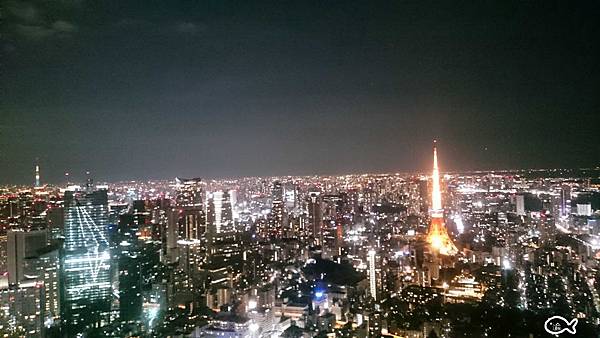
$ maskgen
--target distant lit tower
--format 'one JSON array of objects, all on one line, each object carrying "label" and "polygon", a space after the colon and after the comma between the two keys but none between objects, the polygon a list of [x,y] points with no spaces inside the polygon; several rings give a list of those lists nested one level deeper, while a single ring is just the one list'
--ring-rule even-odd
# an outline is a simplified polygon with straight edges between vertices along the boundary
[{"label": "distant lit tower", "polygon": [[458,251],[448,234],[443,218],[443,210],[442,205],[440,181],[437,156],[437,150],[434,141],[434,157],[432,177],[432,203],[430,212],[431,222],[427,237],[427,242],[434,251],[443,255],[455,255]]},{"label": "distant lit tower", "polygon": [[61,305],[62,319],[66,329],[65,336],[70,337],[75,336],[90,327],[100,327],[110,323],[112,298],[111,260],[108,231],[108,202],[106,190],[93,190],[92,179],[88,179],[85,191],[66,191],[64,201],[65,208],[64,243],[64,251],[61,267],[61,279],[63,283],[63,301]]},{"label": "distant lit tower", "polygon": [[36,164],[35,169],[35,187],[40,187],[40,168],[38,164]]}]

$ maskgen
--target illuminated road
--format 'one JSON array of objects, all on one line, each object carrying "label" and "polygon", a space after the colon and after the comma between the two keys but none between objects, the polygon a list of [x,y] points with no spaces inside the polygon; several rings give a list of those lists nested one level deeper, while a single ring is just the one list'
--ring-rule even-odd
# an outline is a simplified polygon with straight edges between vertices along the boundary
[{"label": "illuminated road", "polygon": [[596,311],[600,312],[600,298],[598,294],[594,284],[595,280],[594,278],[591,278],[587,280],[588,285],[592,294],[594,303],[596,310]]}]

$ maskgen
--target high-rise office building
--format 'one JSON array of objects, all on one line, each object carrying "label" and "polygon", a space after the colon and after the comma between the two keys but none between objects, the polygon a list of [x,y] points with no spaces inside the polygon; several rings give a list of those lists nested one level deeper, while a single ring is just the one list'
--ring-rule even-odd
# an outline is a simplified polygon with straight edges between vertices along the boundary
[{"label": "high-rise office building", "polygon": [[119,318],[124,322],[139,320],[142,312],[142,283],[140,256],[140,245],[138,235],[140,224],[140,220],[139,216],[144,210],[134,210],[135,214],[124,214],[120,216],[118,227],[118,236],[119,240],[118,255],[119,279]]},{"label": "high-rise office building", "polygon": [[166,219],[167,217],[166,226],[166,261],[169,263],[173,263],[177,261],[178,257],[178,248],[177,243],[179,239],[179,210],[175,208],[168,208],[166,212]]},{"label": "high-rise office building", "polygon": [[206,231],[206,223],[204,211],[204,192],[201,180],[199,178],[191,179],[186,179],[176,178],[176,206],[179,211],[178,219],[177,220],[179,237],[186,240],[202,240]]},{"label": "high-rise office building", "polygon": [[375,300],[377,300],[377,296],[376,261],[376,251],[372,249],[368,251],[368,266],[369,272],[368,276],[369,282],[369,293],[371,297]]},{"label": "high-rise office building", "polygon": [[48,235],[46,230],[22,231],[24,230],[9,230],[7,234],[8,280],[10,284],[16,284],[25,279],[25,264],[27,258],[36,256],[38,251],[47,246],[48,242]]},{"label": "high-rise office building", "polygon": [[24,230],[9,230],[7,235],[8,241],[7,245],[8,271],[8,281],[11,286],[17,286],[25,283],[29,285],[34,282],[36,287],[44,289],[40,294],[46,299],[41,303],[47,320],[53,321],[60,316],[60,294],[58,270],[59,268],[59,254],[57,245],[48,245],[48,232],[44,230],[22,231]]},{"label": "high-rise office building", "polygon": [[232,209],[229,192],[227,191],[216,191],[208,195],[207,210],[207,224],[209,233],[214,236],[220,234],[233,232],[234,230],[232,215]]},{"label": "high-rise office building", "polygon": [[550,245],[554,244],[557,232],[557,230],[554,219],[551,215],[541,214],[539,218],[537,226],[540,234],[540,244],[545,245]]},{"label": "high-rise office building", "polygon": [[292,183],[289,183],[285,186],[284,191],[284,201],[285,207],[291,209],[296,207],[297,199],[297,190],[296,186]]},{"label": "high-rise office building", "polygon": [[417,187],[419,196],[420,204],[419,203],[420,212],[425,213],[427,213],[429,209],[429,181],[426,179],[419,179],[417,182]]},{"label": "high-rise office building", "polygon": [[111,261],[108,234],[108,203],[106,190],[93,190],[91,182],[88,182],[87,188],[83,191],[66,191],[64,200],[65,210],[65,221],[64,230],[65,234],[64,251],[61,267],[61,278],[63,285],[63,301],[61,306],[62,320],[65,325],[65,336],[74,336],[90,327],[100,327],[109,323],[111,319],[112,289],[111,284],[112,280]]},{"label": "high-rise office building", "polygon": [[569,215],[571,207],[570,205],[571,201],[571,188],[568,184],[564,184],[561,186],[560,193],[560,215],[561,217],[565,217]]},{"label": "high-rise office building", "polygon": [[7,282],[0,276],[0,331],[4,337],[43,337],[44,333],[44,317],[45,299],[43,295],[44,291],[43,284],[33,280],[22,282],[17,285],[8,285]]},{"label": "high-rise office building", "polygon": [[35,254],[26,258],[24,264],[24,279],[18,282],[28,281],[27,282],[35,281],[38,287],[43,287],[43,295],[45,299],[44,303],[44,313],[46,322],[51,324],[60,317],[60,287],[59,270],[60,262],[59,245],[53,244],[37,250]]},{"label": "high-rise office building", "polygon": [[7,272],[8,268],[8,254],[7,241],[8,241],[6,229],[0,229],[0,273],[2,273]]},{"label": "high-rise office building", "polygon": [[516,208],[516,214],[519,216],[524,216],[526,215],[525,202],[525,195],[521,194],[517,194],[515,198]]},{"label": "high-rise office building", "polygon": [[308,199],[308,212],[309,234],[313,239],[314,243],[317,245],[322,245],[323,243],[322,225],[323,221],[322,209],[322,200],[319,192],[310,192]]},{"label": "high-rise office building", "polygon": [[8,212],[9,220],[9,224],[11,228],[17,228],[25,230],[29,230],[42,229],[46,227],[44,216],[43,218],[42,213],[46,208],[46,201],[37,198],[33,192],[29,190],[21,191],[16,195],[10,197],[9,200]]},{"label": "high-rise office building", "polygon": [[202,182],[200,178],[187,179],[181,178],[176,178],[176,196],[175,200],[177,206],[184,207],[197,207],[202,208],[203,204],[204,196],[204,192]]},{"label": "high-rise office building", "polygon": [[49,232],[49,237],[55,239],[63,236],[64,234],[63,229],[64,231],[64,209],[62,206],[58,206],[54,205],[45,210],[45,221],[47,228]]},{"label": "high-rise office building", "polygon": [[202,209],[194,207],[184,207],[180,209],[179,220],[179,225],[180,237],[187,240],[200,240],[204,238],[206,226],[205,225],[204,213]]},{"label": "high-rise office building", "polygon": [[282,182],[276,181],[273,183],[272,194],[272,199],[271,218],[273,229],[273,234],[279,237],[283,234],[284,212],[284,198]]}]

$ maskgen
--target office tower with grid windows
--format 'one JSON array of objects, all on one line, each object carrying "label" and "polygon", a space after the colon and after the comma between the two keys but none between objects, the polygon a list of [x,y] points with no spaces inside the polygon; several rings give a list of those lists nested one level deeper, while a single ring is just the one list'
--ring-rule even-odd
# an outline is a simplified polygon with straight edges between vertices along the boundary
[{"label": "office tower with grid windows", "polygon": [[89,181],[86,189],[81,191],[65,191],[65,233],[64,250],[61,267],[61,278],[63,287],[61,311],[66,331],[66,336],[73,336],[89,328],[100,327],[109,323],[111,318],[112,288],[110,251],[108,233],[108,203],[106,190],[93,190],[92,185]]}]

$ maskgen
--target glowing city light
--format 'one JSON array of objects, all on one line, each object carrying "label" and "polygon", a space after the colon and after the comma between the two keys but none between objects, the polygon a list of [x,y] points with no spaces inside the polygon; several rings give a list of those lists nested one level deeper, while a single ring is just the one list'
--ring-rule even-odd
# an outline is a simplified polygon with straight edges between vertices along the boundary
[{"label": "glowing city light", "polygon": [[433,183],[432,196],[431,223],[427,237],[427,241],[433,250],[442,255],[455,255],[458,251],[448,234],[443,219],[443,211],[441,199],[441,192],[439,174],[437,155],[437,150],[434,146],[434,156],[432,178]]},{"label": "glowing city light", "polygon": [[454,216],[453,221],[455,222],[458,233],[461,234],[464,232],[464,226],[461,215],[460,217],[458,214]]}]

